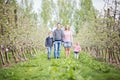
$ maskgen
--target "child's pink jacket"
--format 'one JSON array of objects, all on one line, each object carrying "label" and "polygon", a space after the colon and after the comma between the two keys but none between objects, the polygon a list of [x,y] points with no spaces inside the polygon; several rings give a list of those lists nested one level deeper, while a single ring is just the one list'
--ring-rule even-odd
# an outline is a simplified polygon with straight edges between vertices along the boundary
[{"label": "child's pink jacket", "polygon": [[79,45],[75,45],[73,46],[74,52],[80,52],[81,51],[81,47]]}]

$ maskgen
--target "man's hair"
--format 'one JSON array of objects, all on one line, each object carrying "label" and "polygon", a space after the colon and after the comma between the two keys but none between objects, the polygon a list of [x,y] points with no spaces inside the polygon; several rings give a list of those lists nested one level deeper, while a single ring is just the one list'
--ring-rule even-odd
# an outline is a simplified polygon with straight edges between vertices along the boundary
[{"label": "man's hair", "polygon": [[58,21],[57,25],[60,24]]}]

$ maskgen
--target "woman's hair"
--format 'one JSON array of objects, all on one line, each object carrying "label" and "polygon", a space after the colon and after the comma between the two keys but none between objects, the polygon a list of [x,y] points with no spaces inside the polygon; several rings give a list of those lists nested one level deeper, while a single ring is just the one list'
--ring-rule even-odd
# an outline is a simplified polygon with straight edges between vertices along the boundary
[{"label": "woman's hair", "polygon": [[65,30],[70,30],[70,29],[69,25],[66,25],[65,28]]}]

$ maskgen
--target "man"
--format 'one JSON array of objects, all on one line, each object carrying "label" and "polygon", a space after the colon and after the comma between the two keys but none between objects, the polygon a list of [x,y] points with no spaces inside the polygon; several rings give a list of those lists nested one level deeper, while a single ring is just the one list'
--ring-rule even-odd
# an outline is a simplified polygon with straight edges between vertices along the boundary
[{"label": "man", "polygon": [[54,58],[60,58],[60,53],[61,43],[63,42],[64,34],[62,30],[61,29],[61,24],[59,23],[57,23],[57,29],[54,30],[53,34],[54,48]]}]

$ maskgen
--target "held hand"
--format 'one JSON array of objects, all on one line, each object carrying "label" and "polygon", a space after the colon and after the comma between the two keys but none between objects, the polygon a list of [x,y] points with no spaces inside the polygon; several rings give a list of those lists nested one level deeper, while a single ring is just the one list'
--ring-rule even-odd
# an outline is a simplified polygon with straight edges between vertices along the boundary
[{"label": "held hand", "polygon": [[73,42],[71,42],[71,47],[73,47]]},{"label": "held hand", "polygon": [[53,47],[54,43],[54,41],[52,44]]},{"label": "held hand", "polygon": [[56,41],[52,41],[53,45],[55,42]]},{"label": "held hand", "polygon": [[64,45],[64,42],[62,42],[62,45]]}]

